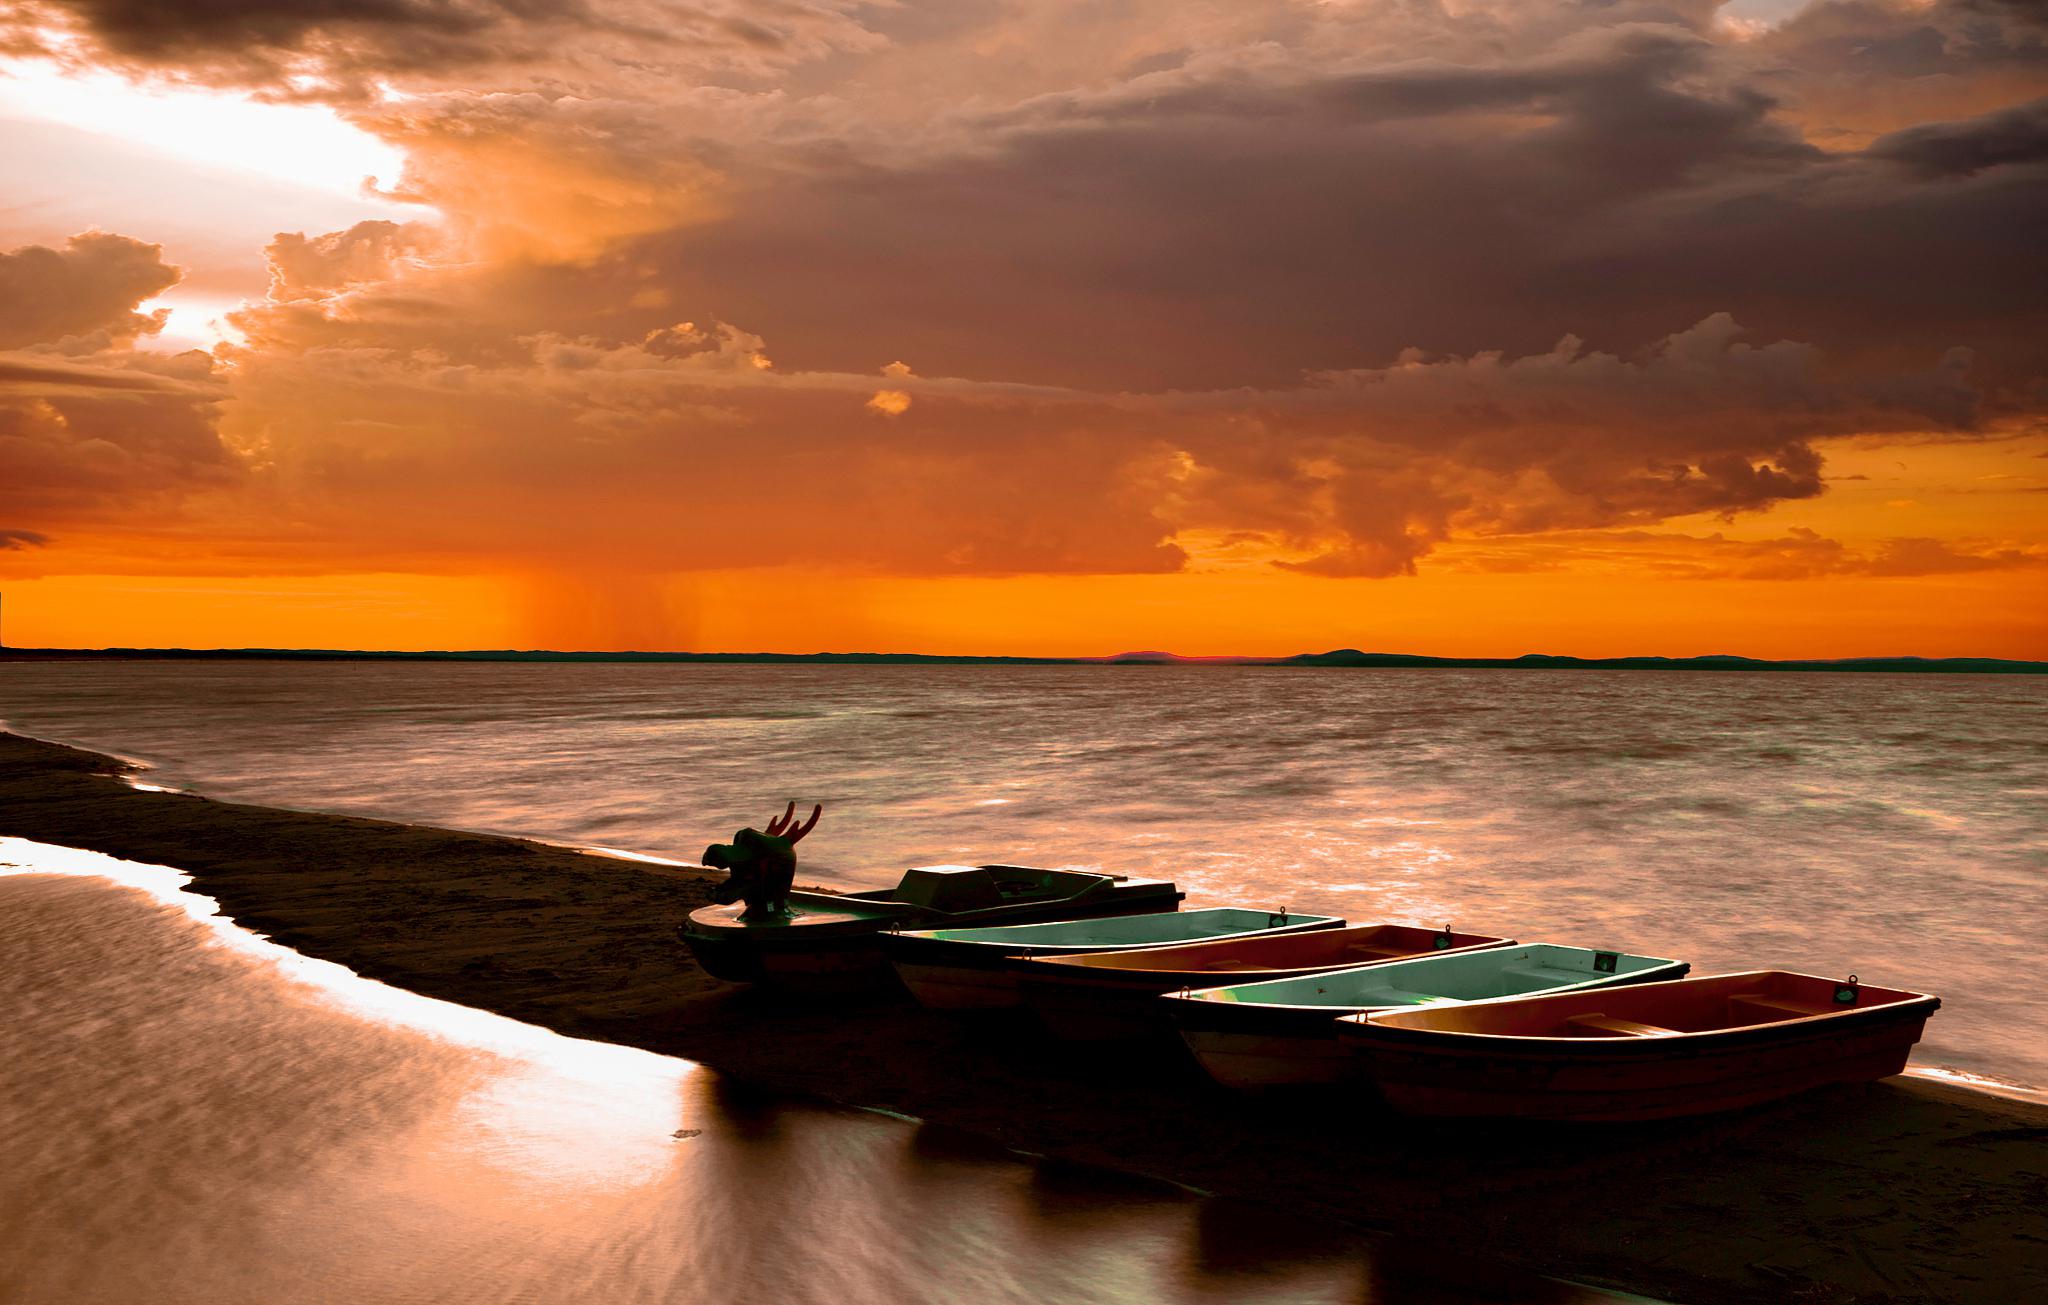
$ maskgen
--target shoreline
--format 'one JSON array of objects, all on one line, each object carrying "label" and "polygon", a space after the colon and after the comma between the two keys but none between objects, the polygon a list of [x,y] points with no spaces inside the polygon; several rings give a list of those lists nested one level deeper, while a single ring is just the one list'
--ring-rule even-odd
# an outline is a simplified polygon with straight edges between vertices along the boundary
[{"label": "shoreline", "polygon": [[1072,1051],[944,1020],[906,1004],[834,1008],[793,1004],[710,980],[687,959],[672,932],[718,878],[690,868],[512,838],[148,791],[122,782],[133,765],[102,754],[0,732],[0,832],[183,869],[228,917],[289,947],[393,984],[567,1033],[685,1057],[751,1085],[956,1127],[1026,1154],[1107,1167],[1484,1255],[1552,1276],[1697,1303],[1791,1298],[1824,1301],[2048,1296],[2048,1105],[1916,1078],[1830,1090],[1733,1116],[1601,1130],[1422,1124],[1368,1110],[1278,1109],[1221,1095],[1177,1064]]}]

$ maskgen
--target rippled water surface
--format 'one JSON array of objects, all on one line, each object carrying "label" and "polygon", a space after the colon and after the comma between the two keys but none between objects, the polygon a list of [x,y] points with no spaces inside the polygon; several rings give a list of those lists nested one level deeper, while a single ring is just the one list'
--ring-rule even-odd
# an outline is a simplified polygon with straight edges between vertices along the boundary
[{"label": "rippled water surface", "polygon": [[906,864],[1003,859],[1164,875],[1181,881],[1192,898],[1434,923],[1688,958],[1700,972],[1776,965],[1932,991],[1945,998],[1918,1061],[2048,1086],[2048,1014],[2036,973],[2048,926],[2048,678],[2002,676],[1482,671],[1352,671],[1225,668],[93,663],[0,665],[0,717],[16,728],[151,760],[161,781],[221,796],[529,834],[685,859],[795,799],[826,803],[825,821],[803,846],[805,878],[843,885],[889,884]]},{"label": "rippled water surface", "polygon": [[923,1302],[1186,1303],[1543,1301],[1571,1305],[1613,1298],[1552,1282],[1449,1265],[1434,1251],[1403,1252],[1323,1225],[1104,1175],[1034,1166],[893,1118],[752,1099],[688,1062],[562,1036],[362,980],[335,965],[308,960],[226,924],[171,871],[0,837],[0,1299],[15,1305],[279,1305],[284,1302],[468,1305],[671,1302],[699,1305],[894,1305]]}]

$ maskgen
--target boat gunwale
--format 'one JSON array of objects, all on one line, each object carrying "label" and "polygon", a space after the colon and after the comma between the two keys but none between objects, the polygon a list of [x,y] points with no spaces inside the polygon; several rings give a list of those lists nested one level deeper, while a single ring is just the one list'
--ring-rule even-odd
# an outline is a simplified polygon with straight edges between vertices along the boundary
[{"label": "boat gunwale", "polygon": [[[1132,967],[1100,967],[1087,964],[1094,956],[1047,956],[1014,956],[1022,977],[1049,984],[1112,989],[1150,988],[1159,995],[1179,998],[1179,987],[1190,987],[1186,982],[1162,991],[1155,986],[1162,978],[1172,985],[1176,977],[1196,976],[1211,977],[1219,972],[1181,969],[1148,969]],[[1275,982],[1314,977],[1339,970],[1323,966],[1296,966],[1231,972],[1252,983]],[[1370,965],[1392,964],[1432,956],[1467,955],[1514,945],[1510,942],[1497,941],[1391,958]],[[1342,970],[1366,967],[1345,965]],[[1131,952],[1153,950],[1132,947]],[[1223,984],[1216,987],[1243,986],[1239,984]],[[1025,963],[1045,962],[1042,967]]]},{"label": "boat gunwale", "polygon": [[[1262,982],[1285,982],[1289,979],[1273,979],[1244,984],[1228,984],[1185,992],[1174,991],[1161,994],[1162,998],[1199,1011],[1234,1011],[1251,1012],[1327,1013],[1331,1021],[1362,1022],[1360,1015],[1414,1011],[1424,1008],[1416,1004],[1355,1006],[1266,1002],[1225,1002],[1203,995]],[[1469,1006],[1485,1003],[1567,995],[1596,988],[1646,986],[1689,978],[1690,962],[1667,958],[1641,957],[1659,961],[1648,973],[1679,966],[1679,973],[1663,978],[1627,982],[1629,975],[1601,975],[1564,986],[1525,993],[1483,998],[1438,998],[1442,1003]],[[1522,945],[1511,940],[1500,944],[1393,958],[1332,971],[1320,971],[1298,977],[1329,977],[1442,956],[1465,956]],[[1184,1008],[1173,1007],[1177,1015]]]}]

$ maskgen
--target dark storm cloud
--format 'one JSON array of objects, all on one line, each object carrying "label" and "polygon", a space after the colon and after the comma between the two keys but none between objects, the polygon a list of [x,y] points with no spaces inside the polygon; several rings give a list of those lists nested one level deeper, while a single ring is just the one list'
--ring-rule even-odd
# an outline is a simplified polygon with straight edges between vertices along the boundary
[{"label": "dark storm cloud", "polygon": [[582,5],[523,4],[513,0],[47,0],[20,6],[19,26],[71,31],[90,41],[103,59],[253,82],[281,81],[295,61],[314,58],[338,73],[394,73],[413,68],[469,64],[519,56],[531,50],[539,34],[530,28],[575,28],[589,18]]},{"label": "dark storm cloud", "polygon": [[2048,98],[1964,121],[1929,124],[1892,133],[1876,141],[1867,151],[1872,157],[1899,163],[1925,178],[1968,177],[1992,168],[2048,162]]},{"label": "dark storm cloud", "polygon": [[35,531],[0,528],[0,551],[16,551],[47,546],[50,542],[50,537]]},{"label": "dark storm cloud", "polygon": [[2040,340],[2027,321],[2038,286],[2042,193],[2032,165],[2005,158],[1956,184],[1937,184],[1880,158],[1823,153],[1776,113],[1777,101],[1691,31],[1633,26],[1576,37],[1569,50],[1501,66],[1303,74],[1296,70],[1191,70],[1093,96],[1067,95],[985,120],[954,150],[895,161],[843,159],[759,177],[725,215],[651,239],[635,254],[659,260],[676,302],[709,304],[775,340],[780,357],[802,366],[865,367],[871,337],[932,371],[1104,388],[1152,389],[1233,381],[1262,386],[1419,347],[1446,352],[1541,351],[1566,332],[1593,333],[1599,346],[1627,349],[1729,308],[1762,337],[1810,340],[1843,357],[1874,351],[1924,360],[1962,343],[2001,379],[2037,365]]},{"label": "dark storm cloud", "polygon": [[500,75],[513,68],[554,76],[571,67],[590,67],[585,57],[675,65],[766,67],[858,36],[858,29],[827,5],[752,3],[744,0],[376,0],[28,0],[12,7],[9,44],[24,50],[56,50],[46,35],[55,31],[80,39],[98,61],[254,89],[281,96],[351,100],[374,97],[379,84],[466,75]]}]

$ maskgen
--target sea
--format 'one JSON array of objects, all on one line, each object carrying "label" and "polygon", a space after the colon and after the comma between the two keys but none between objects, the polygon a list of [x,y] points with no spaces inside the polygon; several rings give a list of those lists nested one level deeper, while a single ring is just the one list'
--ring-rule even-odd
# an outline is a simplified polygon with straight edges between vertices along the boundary
[{"label": "sea", "polygon": [[1936,993],[1944,1003],[1916,1057],[1922,1065],[2025,1087],[2048,1088],[2048,1008],[2039,971],[2048,933],[2048,677],[1998,675],[1120,666],[162,662],[0,663],[0,719],[8,728],[146,761],[145,782],[231,799],[492,831],[684,861],[795,804],[825,812],[800,849],[800,881],[839,887],[886,887],[914,864],[1016,862],[1172,878],[1195,904],[1240,904],[1424,924],[1684,959],[1699,973],[1778,967]]},{"label": "sea", "polygon": [[[2040,1100],[2048,1083],[2048,1011],[2036,970],[2048,927],[2048,678],[1970,675],[1315,669],[1184,666],[108,662],[0,664],[0,719],[9,728],[146,762],[135,782],[231,799],[510,833],[623,854],[683,861],[796,803],[825,813],[800,850],[800,882],[880,887],[917,864],[1012,862],[1169,877],[1197,904],[1239,904],[1436,925],[1684,959],[1699,973],[1782,967],[1940,995],[1913,1072]],[[12,1300],[239,1299],[1401,1300],[1401,1252],[1283,1219],[1277,1231],[1201,1195],[1064,1175],[1026,1157],[965,1151],[910,1121],[750,1098],[689,1062],[569,1039],[390,989],[244,934],[167,869],[0,839],[0,1295]],[[1565,1285],[1522,1283],[1504,1298],[1595,1299]]]}]

